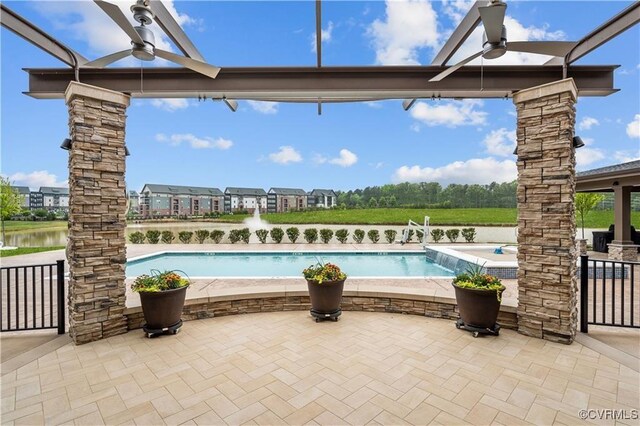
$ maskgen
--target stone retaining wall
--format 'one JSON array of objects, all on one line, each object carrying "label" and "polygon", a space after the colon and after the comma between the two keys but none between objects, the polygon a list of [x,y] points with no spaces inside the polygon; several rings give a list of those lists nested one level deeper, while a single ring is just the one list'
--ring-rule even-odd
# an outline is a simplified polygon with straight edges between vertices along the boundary
[{"label": "stone retaining wall", "polygon": [[[266,312],[295,311],[307,311],[311,308],[309,296],[275,296],[264,295],[255,297],[246,297],[240,296],[236,299],[227,300],[187,301],[184,308],[182,319],[185,321],[222,316]],[[342,311],[360,311],[416,315],[421,316],[454,320],[458,318],[458,311],[455,302],[414,300],[410,298],[396,297],[384,297],[344,296],[342,300]],[[504,328],[517,329],[517,319],[515,307],[502,306],[497,322]],[[141,307],[127,309],[125,313],[129,330],[141,328],[144,323]]]}]

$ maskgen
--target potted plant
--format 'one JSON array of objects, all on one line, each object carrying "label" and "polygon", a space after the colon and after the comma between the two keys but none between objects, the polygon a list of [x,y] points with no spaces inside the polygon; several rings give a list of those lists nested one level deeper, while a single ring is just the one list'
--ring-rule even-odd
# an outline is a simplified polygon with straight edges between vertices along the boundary
[{"label": "potted plant", "polygon": [[162,272],[154,270],[150,275],[142,275],[137,277],[131,286],[132,290],[139,293],[143,312],[146,323],[143,328],[147,337],[151,337],[165,332],[178,333],[182,324],[181,316],[184,304],[187,289],[190,283],[188,279],[184,278],[175,271],[166,271]]},{"label": "potted plant", "polygon": [[312,265],[303,270],[303,275],[307,282],[311,303],[311,314],[317,322],[324,319],[331,319],[336,322],[341,314],[341,308],[340,308],[344,284],[347,277],[345,273],[341,271],[339,267],[333,264],[319,262],[315,265]]},{"label": "potted plant", "polygon": [[487,334],[498,335],[500,327],[496,322],[499,312],[502,294],[505,288],[497,277],[483,273],[483,265],[468,269],[465,273],[457,275],[452,282],[455,292],[460,317],[455,326],[472,332],[475,338],[480,334]]}]

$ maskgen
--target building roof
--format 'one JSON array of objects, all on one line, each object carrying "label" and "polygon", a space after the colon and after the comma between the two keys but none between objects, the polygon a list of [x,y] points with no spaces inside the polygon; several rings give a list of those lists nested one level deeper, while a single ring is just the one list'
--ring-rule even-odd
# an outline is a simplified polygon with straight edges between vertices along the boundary
[{"label": "building roof", "polygon": [[40,187],[39,192],[50,195],[69,195],[69,190],[68,188],[60,187]]},{"label": "building roof", "polygon": [[299,196],[305,196],[306,192],[302,189],[294,188],[272,188],[267,192],[274,194],[280,195]]},{"label": "building roof", "polygon": [[225,188],[225,194],[229,195],[250,196],[265,196],[268,194],[261,188],[250,188],[230,187]]},{"label": "building roof", "polygon": [[11,186],[11,188],[19,192],[20,194],[25,195],[29,195],[30,193],[30,188],[26,186]]},{"label": "building roof", "polygon": [[146,188],[153,193],[159,193],[177,195],[189,195],[212,196],[222,196],[223,194],[221,190],[217,188],[198,187],[173,185],[153,184],[145,184],[142,190],[143,193]]},{"label": "building roof", "polygon": [[336,195],[334,191],[330,189],[313,189],[309,194],[309,195],[316,196],[322,195],[323,196],[331,196],[335,197]]},{"label": "building roof", "polygon": [[129,193],[129,197],[137,197],[140,195],[134,190],[130,190]]},{"label": "building roof", "polygon": [[631,191],[640,191],[640,160],[633,161],[580,172],[576,174],[576,191],[581,192],[608,192],[612,191],[614,187],[631,187]]}]

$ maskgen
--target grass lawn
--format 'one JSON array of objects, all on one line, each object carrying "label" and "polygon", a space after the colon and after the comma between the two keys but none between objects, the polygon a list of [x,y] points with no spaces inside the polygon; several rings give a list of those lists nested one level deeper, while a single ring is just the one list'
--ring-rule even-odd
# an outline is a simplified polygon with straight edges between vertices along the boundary
[{"label": "grass lawn", "polygon": [[[335,210],[303,212],[294,212],[275,214],[264,214],[260,216],[271,224],[334,224],[357,225],[406,225],[409,219],[422,224],[426,215],[430,216],[430,225],[435,226],[516,226],[517,210],[512,208],[456,209],[439,209],[381,208],[379,209]],[[585,219],[585,228],[607,228],[614,220],[613,211],[593,211]],[[247,215],[222,216],[218,221],[223,222],[238,223],[245,219]],[[632,212],[632,223],[637,224],[636,228],[640,227],[640,212]]]},{"label": "grass lawn", "polygon": [[27,247],[19,248],[12,250],[0,250],[0,257],[7,257],[27,254],[43,252],[55,250],[64,249],[66,246],[54,246],[50,247]]},{"label": "grass lawn", "polygon": [[5,221],[5,231],[7,232],[28,230],[43,229],[66,229],[68,226],[68,222],[60,220],[61,221]]}]

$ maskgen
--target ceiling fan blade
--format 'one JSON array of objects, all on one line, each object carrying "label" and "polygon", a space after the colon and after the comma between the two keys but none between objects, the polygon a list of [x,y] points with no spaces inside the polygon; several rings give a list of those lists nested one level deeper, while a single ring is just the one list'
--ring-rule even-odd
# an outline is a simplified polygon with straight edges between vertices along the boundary
[{"label": "ceiling fan blade", "polygon": [[184,54],[186,56],[199,61],[205,62],[204,58],[186,34],[180,25],[176,21],[164,4],[161,0],[151,0],[149,5],[155,16],[155,21],[163,30],[167,35]]},{"label": "ceiling fan blade", "polygon": [[402,105],[403,109],[406,111],[408,111],[414,104],[414,103],[418,100],[414,98],[415,99],[407,99],[403,100]]},{"label": "ceiling fan blade", "polygon": [[578,44],[577,42],[559,41],[527,41],[525,42],[507,42],[507,51],[523,52],[554,56],[559,57],[563,57],[567,54]]},{"label": "ceiling fan blade", "polygon": [[207,76],[215,79],[219,72],[221,68],[213,66],[209,64],[162,50],[158,49],[155,49],[155,54],[159,57],[183,66],[197,72]]},{"label": "ceiling fan blade", "polygon": [[121,51],[102,57],[90,62],[87,62],[83,67],[99,68],[103,68],[110,64],[126,57],[131,54],[131,49]]},{"label": "ceiling fan blade", "polygon": [[483,51],[481,51],[467,58],[448,68],[444,71],[429,80],[429,82],[436,82],[440,81],[457,70],[478,57],[482,55]]},{"label": "ceiling fan blade", "polygon": [[224,96],[223,101],[229,108],[230,108],[232,112],[236,112],[238,108],[238,102],[234,100],[225,98]]},{"label": "ceiling fan blade", "polygon": [[117,5],[101,0],[94,0],[95,3],[118,25],[130,38],[134,43],[144,45],[144,41],[136,31],[129,21],[128,19]]},{"label": "ceiling fan blade", "polygon": [[484,27],[484,28],[488,41],[492,43],[498,43],[501,39],[506,9],[506,4],[502,3],[498,3],[493,5],[478,8]]}]

